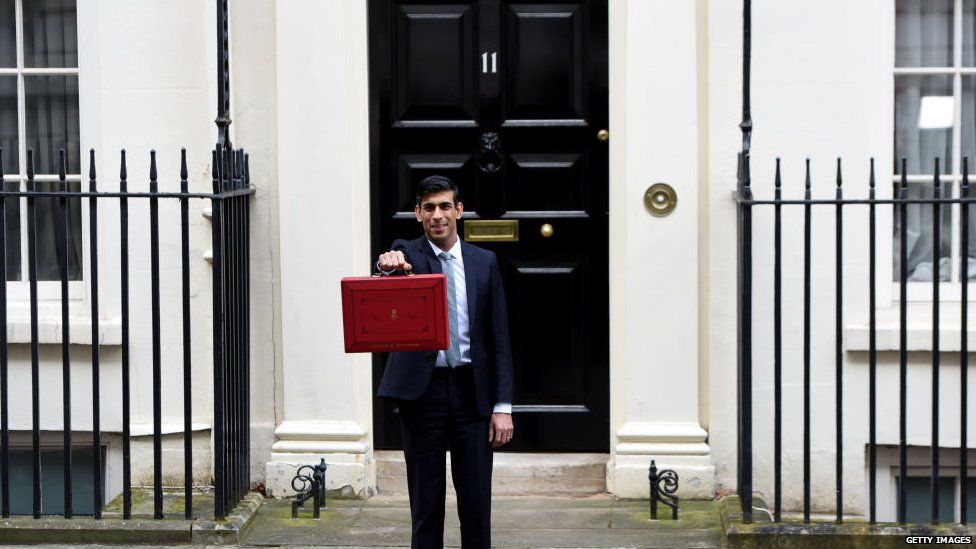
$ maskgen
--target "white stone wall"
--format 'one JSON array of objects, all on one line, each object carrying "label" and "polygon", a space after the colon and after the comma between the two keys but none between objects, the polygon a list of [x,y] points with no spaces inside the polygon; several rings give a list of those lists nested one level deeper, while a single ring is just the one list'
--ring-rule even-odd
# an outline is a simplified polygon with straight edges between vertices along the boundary
[{"label": "white stone wall", "polygon": [[253,482],[264,482],[265,464],[270,458],[275,428],[282,409],[282,353],[280,261],[278,219],[279,215],[276,49],[275,4],[274,0],[235,0],[229,3],[231,28],[233,134],[235,146],[245,147],[249,154],[252,183],[257,189],[251,203],[251,295],[251,387],[250,408],[251,430],[251,477]]},{"label": "white stone wall", "polygon": [[[611,419],[611,462],[608,466],[608,490],[623,497],[646,497],[649,460],[655,459],[659,467],[675,469],[683,480],[681,497],[710,497],[714,474],[700,414],[699,350],[698,333],[700,258],[698,252],[700,213],[698,202],[699,151],[700,141],[699,96],[702,92],[699,49],[705,41],[696,2],[634,1],[611,3],[610,59],[611,159],[610,167]],[[645,209],[643,197],[649,185],[664,181],[674,188],[679,202],[671,216],[656,218]]]},{"label": "white stone wall", "polygon": [[[772,198],[775,157],[782,157],[785,197],[802,198],[804,158],[811,158],[813,198],[834,197],[836,157],[844,157],[844,197],[867,197],[869,157],[876,158],[878,197],[891,196],[893,114],[894,1],[804,3],[758,0],[753,2],[752,155],[753,190],[757,198]],[[709,308],[709,438],[719,488],[735,486],[736,447],[735,398],[736,375],[735,208],[730,196],[735,188],[736,153],[742,144],[737,125],[741,117],[741,2],[709,2],[709,124],[707,193],[709,210],[707,287]],[[868,370],[867,366],[868,274],[867,208],[845,209],[844,280],[844,504],[846,512],[863,513],[866,505],[866,444],[868,440]],[[834,222],[833,208],[814,209],[812,252],[812,437],[813,510],[833,513],[835,497]],[[783,303],[784,417],[784,507],[796,509],[802,505],[802,322],[803,284],[802,209],[784,209]],[[773,233],[770,207],[754,213],[754,316],[755,488],[772,498],[773,449],[772,298]],[[890,209],[878,208],[877,287],[879,350],[897,350],[897,294],[892,294]],[[909,372],[909,444],[930,445],[930,351],[911,354]],[[898,353],[878,354],[878,443],[898,444]],[[941,446],[959,446],[958,354],[942,355]],[[911,348],[920,351],[930,350],[930,303],[910,303]],[[959,349],[959,302],[943,305],[943,350]]]},{"label": "white stone wall", "polygon": [[317,462],[320,455],[328,459],[327,487],[362,496],[372,494],[376,483],[372,452],[372,372],[368,354],[344,354],[339,279],[344,276],[361,276],[369,274],[369,199],[366,2],[355,0],[328,2],[304,0],[277,3],[275,15],[278,113],[278,177],[283,186],[279,196],[280,230],[282,394],[275,441],[267,468],[268,489],[274,496],[289,493],[292,474],[298,465]]}]

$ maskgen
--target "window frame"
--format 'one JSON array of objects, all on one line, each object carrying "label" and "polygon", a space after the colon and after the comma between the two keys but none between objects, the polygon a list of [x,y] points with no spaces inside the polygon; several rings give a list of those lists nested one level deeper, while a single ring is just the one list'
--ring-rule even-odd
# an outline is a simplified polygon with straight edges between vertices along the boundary
[{"label": "window frame", "polygon": [[[897,522],[898,489],[900,468],[897,444],[878,444],[876,469],[877,493],[876,507],[877,519],[881,522]],[[958,458],[959,449],[949,446],[939,446],[940,461],[939,476],[953,479],[954,498],[953,503],[953,512],[954,522],[958,523],[961,507],[962,487],[960,465]],[[930,446],[916,445],[909,441],[906,472],[906,478],[917,477],[927,479],[931,479]],[[864,514],[867,515],[870,493],[867,475],[869,471],[869,465],[865,470],[864,485]],[[976,466],[971,458],[966,472],[969,479],[976,479]],[[867,456],[867,445],[864,445],[865,457]],[[975,480],[970,480],[970,485],[976,484]],[[970,449],[970,459],[972,456],[974,449]]]},{"label": "window frame", "polygon": [[[951,478],[953,485],[953,505],[952,512],[953,516],[952,523],[959,523],[961,516],[961,499],[967,495],[962,493],[962,477],[958,466],[951,468],[944,466],[940,466],[940,471],[939,478]],[[931,479],[931,467],[919,466],[908,466],[906,478],[921,478],[927,481]],[[898,490],[899,474],[898,467],[894,466],[891,472],[891,477],[893,481],[893,491],[892,500],[897,502],[898,496]],[[968,475],[970,485],[976,484],[976,470],[970,466]]]},{"label": "window frame", "polygon": [[[892,0],[893,16],[893,27],[891,49],[892,86],[891,90],[892,106],[895,106],[894,96],[895,82],[899,76],[949,76],[952,80],[953,105],[952,150],[953,160],[949,174],[939,174],[944,189],[950,188],[954,196],[961,196],[962,182],[962,82],[964,76],[973,76],[976,80],[976,65],[967,68],[962,65],[963,51],[963,38],[964,0],[953,0],[953,32],[952,53],[953,65],[948,67],[898,67],[894,53],[897,46],[897,12],[898,0]],[[939,282],[940,301],[961,302],[961,282],[959,274],[962,259],[961,240],[961,204],[950,204],[950,255],[950,281]],[[907,302],[932,302],[932,282],[909,282],[907,282]],[[932,183],[933,174],[906,174],[908,185]],[[976,158],[970,158],[970,173],[971,195],[976,196]],[[900,293],[900,282],[893,280],[898,271],[892,267],[891,278],[893,302],[898,302]],[[892,189],[901,182],[901,175],[892,172]],[[893,156],[897,154],[894,147],[894,125],[892,124],[891,148]],[[976,223],[976,209],[970,209],[971,221]],[[897,235],[892,234],[892,247],[898,246]],[[895,116],[893,107],[892,111],[892,122]]]},{"label": "window frame", "polygon": [[[21,191],[26,191],[27,144],[26,139],[26,99],[25,76],[47,75],[62,76],[74,75],[78,79],[79,101],[79,166],[83,172],[87,159],[80,152],[84,147],[83,89],[81,80],[82,48],[80,2],[75,1],[77,27],[76,32],[78,59],[75,67],[50,68],[35,68],[25,67],[24,46],[24,27],[23,0],[13,0],[15,12],[16,68],[0,68],[0,76],[15,76],[17,80],[18,148],[18,171],[16,175],[4,173],[4,181],[9,182],[16,177]],[[27,269],[28,239],[26,198],[19,198],[20,204],[21,280],[6,280],[8,301],[29,302],[30,283]],[[82,248],[81,279],[68,281],[68,301],[83,301],[87,295],[88,249],[88,231],[83,221],[81,227]],[[39,301],[60,301],[60,280],[37,281],[37,295]],[[59,182],[58,176],[50,174],[35,174],[34,182]],[[68,183],[84,184],[81,173],[70,173],[65,175]],[[86,219],[87,201],[81,200],[82,220]]]}]

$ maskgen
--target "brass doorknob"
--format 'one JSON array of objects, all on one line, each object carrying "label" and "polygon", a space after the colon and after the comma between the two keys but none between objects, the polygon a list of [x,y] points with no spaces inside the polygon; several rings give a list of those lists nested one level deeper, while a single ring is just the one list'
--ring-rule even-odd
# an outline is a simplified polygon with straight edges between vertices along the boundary
[{"label": "brass doorknob", "polygon": [[548,223],[541,225],[540,234],[545,238],[550,238],[554,233],[554,229],[552,225]]},{"label": "brass doorknob", "polygon": [[608,141],[609,137],[609,133],[607,129],[602,129],[597,132],[597,137],[599,141],[604,142]]}]

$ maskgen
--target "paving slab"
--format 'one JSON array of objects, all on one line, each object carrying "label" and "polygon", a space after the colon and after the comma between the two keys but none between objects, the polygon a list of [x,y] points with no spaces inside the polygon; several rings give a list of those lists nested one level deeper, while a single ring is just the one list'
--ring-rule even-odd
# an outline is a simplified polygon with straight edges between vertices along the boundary
[{"label": "paving slab", "polygon": [[[590,547],[717,548],[722,546],[721,522],[718,507],[714,502],[683,502],[682,520],[666,520],[650,521],[646,501],[621,501],[607,495],[580,498],[536,497],[500,497],[493,499],[492,520],[493,547]],[[305,510],[299,519],[290,519],[290,503],[286,500],[268,500],[259,511],[244,541],[245,545],[331,547],[405,547],[410,545],[410,522],[409,503],[406,497],[383,496],[366,500],[330,500],[318,520],[310,518],[310,511]],[[445,506],[445,546],[460,547],[460,533],[455,498],[448,497]]]},{"label": "paving slab", "polygon": [[659,503],[657,520],[650,520],[650,513],[648,501],[639,501],[629,500],[616,502],[612,510],[612,521],[611,528],[632,529],[696,529],[721,531],[722,526],[721,517],[715,502],[691,500],[679,502],[679,521],[673,521],[671,509]]}]

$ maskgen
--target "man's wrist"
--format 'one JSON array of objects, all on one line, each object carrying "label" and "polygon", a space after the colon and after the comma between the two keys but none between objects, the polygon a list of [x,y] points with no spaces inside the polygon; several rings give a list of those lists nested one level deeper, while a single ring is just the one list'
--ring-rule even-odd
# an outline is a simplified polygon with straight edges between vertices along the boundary
[{"label": "man's wrist", "polygon": [[493,413],[497,413],[512,414],[512,403],[497,403],[494,407]]}]

